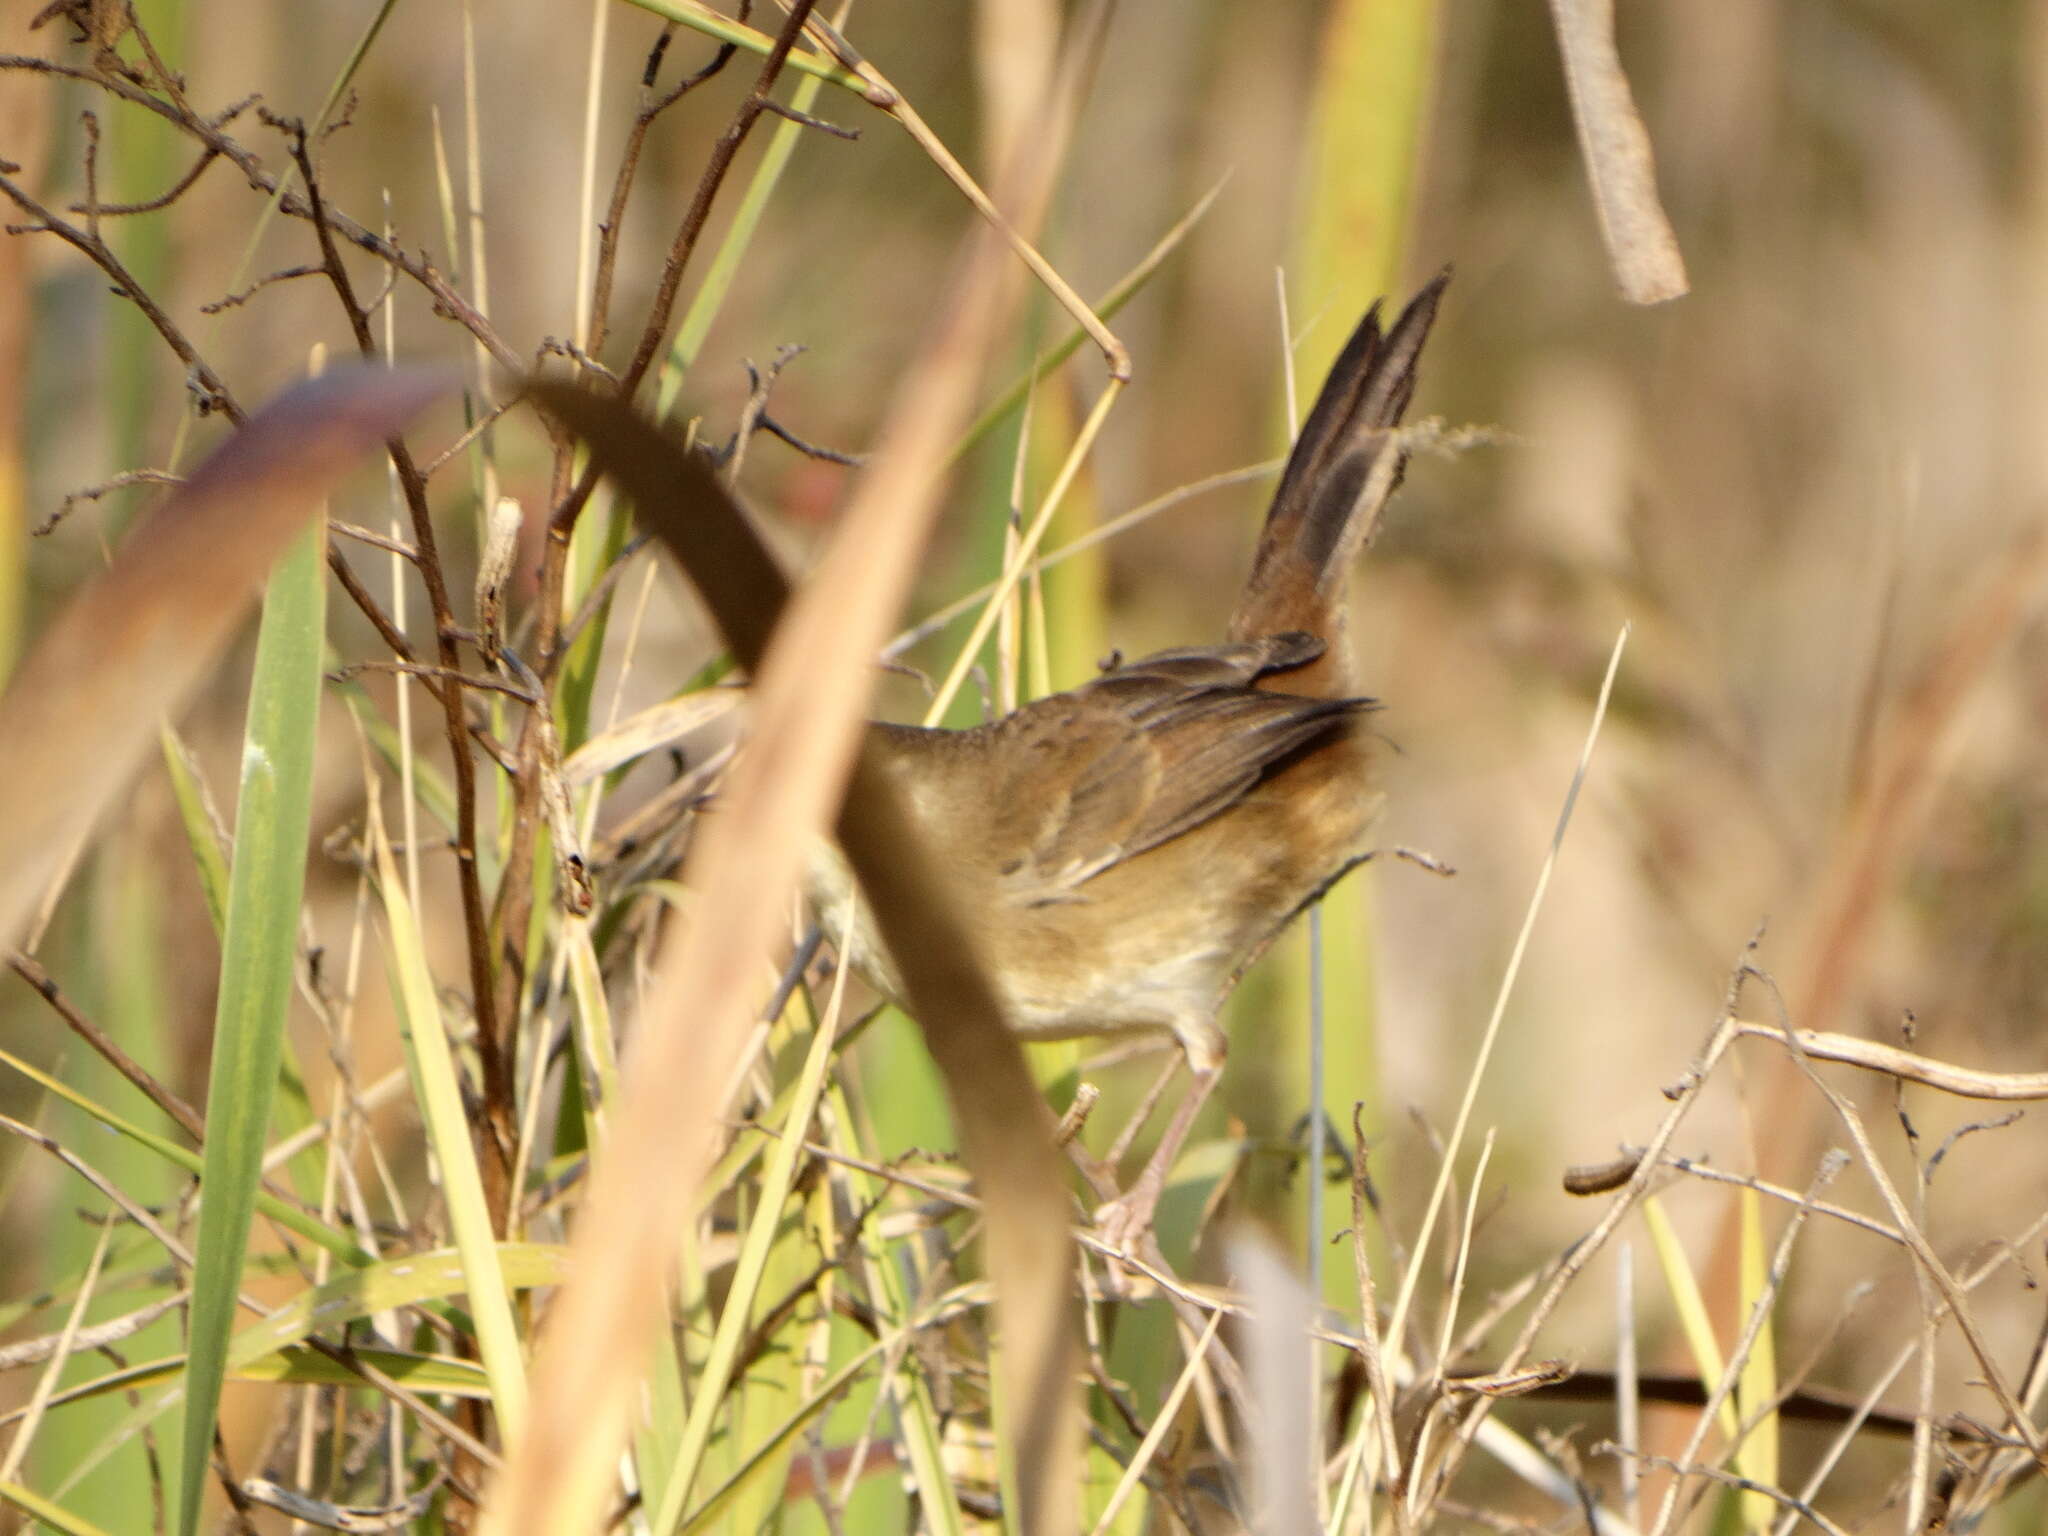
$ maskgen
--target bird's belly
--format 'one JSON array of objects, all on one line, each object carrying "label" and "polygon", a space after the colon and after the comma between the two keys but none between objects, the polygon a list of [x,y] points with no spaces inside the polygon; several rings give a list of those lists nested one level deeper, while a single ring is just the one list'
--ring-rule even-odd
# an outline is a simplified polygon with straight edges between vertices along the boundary
[{"label": "bird's belly", "polygon": [[1011,1027],[1026,1038],[1051,1039],[1130,1032],[1175,1033],[1185,1020],[1211,1015],[1230,973],[1231,956],[1211,949],[1144,958],[1129,966],[1090,973],[1062,968],[1023,976],[1012,970],[1000,990]]},{"label": "bird's belly", "polygon": [[1233,828],[1201,828],[1086,881],[1064,902],[1042,909],[1012,909],[983,936],[992,971],[1009,983],[1004,989],[1014,1029],[1044,1038],[1158,1029],[1179,1031],[1192,1019],[1211,1018],[1243,965],[1306,903],[1362,854],[1365,827],[1341,829],[1327,858],[1306,861],[1284,854],[1278,841],[1257,835],[1241,820]]}]

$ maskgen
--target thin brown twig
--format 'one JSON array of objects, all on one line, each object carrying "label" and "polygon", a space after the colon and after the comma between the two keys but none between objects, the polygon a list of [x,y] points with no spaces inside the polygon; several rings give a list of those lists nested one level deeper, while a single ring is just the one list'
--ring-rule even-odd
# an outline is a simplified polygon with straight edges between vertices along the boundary
[{"label": "thin brown twig", "polygon": [[122,204],[72,204],[68,211],[102,217],[119,217],[139,215],[167,208],[193,186],[207,167],[220,157],[218,150],[205,145],[191,168],[164,193],[157,197],[137,202]]},{"label": "thin brown twig", "polygon": [[[149,1209],[132,1199],[96,1168],[44,1131],[5,1115],[0,1115],[0,1131],[27,1141],[69,1168],[110,1201],[128,1219],[155,1241],[189,1274],[195,1263],[191,1250],[163,1225]],[[238,1298],[240,1304],[262,1316],[267,1315],[265,1310],[244,1296]]]},{"label": "thin brown twig", "polygon": [[49,517],[30,530],[30,537],[43,537],[54,531],[69,515],[78,502],[99,500],[116,490],[142,485],[178,485],[183,483],[184,477],[168,471],[147,468],[117,474],[102,482],[67,494]]},{"label": "thin brown twig", "polygon": [[1767,1484],[1711,1466],[1680,1461],[1640,1451],[1628,1450],[1609,1441],[1595,1443],[1591,1450],[1596,1455],[1630,1456],[1642,1465],[1669,1471],[1679,1478],[1696,1477],[1736,1490],[1760,1493],[1794,1513],[1810,1521],[1827,1536],[1849,1536],[1846,1531],[1794,1496]]},{"label": "thin brown twig", "polygon": [[[1362,1348],[1359,1354],[1372,1401],[1360,1410],[1371,1418],[1380,1436],[1383,1475],[1390,1480],[1404,1476],[1394,1418],[1395,1402],[1379,1338],[1379,1308],[1366,1234],[1369,1142],[1362,1125],[1363,1104],[1355,1104],[1352,1111],[1353,1153],[1350,1186],[1354,1270],[1359,1292]],[[1404,1533],[1410,1528],[1406,1501],[1398,1498],[1389,1501],[1396,1531]]]},{"label": "thin brown twig", "polygon": [[390,673],[449,681],[468,689],[498,692],[530,706],[536,704],[536,696],[528,689],[513,681],[411,661],[395,660],[367,660],[345,664],[326,673],[331,681],[344,681],[366,672]]},{"label": "thin brown twig", "polygon": [[573,645],[588,624],[593,621],[625,572],[647,547],[651,536],[643,533],[629,539],[605,570],[593,583],[574,617],[563,626],[558,644],[565,646]]},{"label": "thin brown twig", "polygon": [[98,183],[98,155],[100,140],[98,117],[87,109],[79,114],[85,140],[82,156],[82,167],[86,190],[83,209],[88,234],[95,241],[100,241]]},{"label": "thin brown twig", "polygon": [[[1770,1319],[1796,1243],[1805,1226],[1821,1189],[1833,1181],[1848,1162],[1847,1154],[1833,1148],[1824,1155],[1801,1200],[1785,1224],[1762,1285],[1752,1300],[1741,1332],[1692,1427],[1680,1460],[1690,1464],[1699,1454],[1722,1408],[1742,1377],[1757,1342]],[[1679,1504],[1684,1491],[1683,1478],[1674,1478],[1667,1487],[1651,1536],[1662,1536],[1680,1515]],[[1740,1436],[1728,1446],[1726,1453],[1740,1462]],[[1697,1502],[1698,1493],[1686,1508]]]},{"label": "thin brown twig", "polygon": [[[196,394],[202,415],[217,409],[238,425],[246,418],[225,383],[177,325],[101,239],[59,217],[4,173],[0,173],[0,192],[40,223],[36,226],[5,225],[7,233],[49,232],[84,254],[112,280],[120,294],[130,299],[188,369],[188,382]],[[0,55],[0,68],[6,67],[7,59]]]},{"label": "thin brown twig", "polygon": [[[406,638],[357,576],[336,547],[331,542],[328,549],[328,564],[338,583],[376,630],[383,641],[400,661],[415,661],[416,656]],[[514,769],[510,751],[484,724],[473,720],[468,727],[470,736],[501,770],[509,774]],[[444,702],[444,691],[431,675],[422,678],[422,684],[437,702]]]},{"label": "thin brown twig", "polygon": [[[103,1349],[139,1332],[167,1313],[189,1303],[190,1291],[180,1289],[162,1296],[121,1316],[79,1328],[71,1342],[72,1351],[79,1353]],[[0,1371],[9,1371],[44,1362],[55,1357],[66,1336],[60,1332],[22,1340],[0,1347]]]},{"label": "thin brown twig", "polygon": [[500,419],[520,402],[515,398],[487,406],[473,423],[454,439],[447,448],[423,465],[420,472],[429,481],[442,469],[489,431]]},{"label": "thin brown twig", "polygon": [[340,519],[329,518],[327,524],[330,535],[337,535],[384,550],[416,565],[419,557],[415,548],[405,542]]},{"label": "thin brown twig", "polygon": [[619,382],[617,374],[574,341],[551,336],[543,338],[538,350],[540,356],[561,356],[576,364],[579,368],[615,387]]},{"label": "thin brown twig", "polygon": [[857,141],[860,137],[860,130],[834,123],[797,109],[785,103],[771,99],[765,103],[764,110],[800,126],[817,130],[848,141]]},{"label": "thin brown twig", "polygon": [[[294,218],[310,221],[313,213],[309,201],[285,188],[277,176],[265,168],[260,157],[205,118],[178,103],[161,99],[125,76],[28,55],[0,54],[0,72],[15,70],[56,75],[94,85],[124,101],[150,111],[236,165],[255,190],[275,197],[280,211]],[[336,210],[329,210],[326,216],[333,230],[349,243],[403,272],[433,298],[435,312],[455,321],[479,341],[502,366],[517,372],[521,361],[489,323],[424,256],[416,255]]]},{"label": "thin brown twig", "polygon": [[[453,772],[457,822],[455,852],[476,1024],[476,1046],[483,1079],[484,1112],[475,1130],[485,1155],[481,1160],[486,1199],[497,1223],[510,1221],[511,1161],[518,1109],[507,1040],[501,1035],[490,929],[479,876],[475,764],[471,754],[456,622],[440,557],[425,481],[403,440],[394,436],[386,446],[411,519],[418,569],[435,623],[442,700]],[[303,123],[280,120],[304,184],[322,260],[364,358],[373,359],[378,352],[368,321],[334,241]]]},{"label": "thin brown twig", "polygon": [[[153,39],[129,6],[120,7],[127,12],[127,29],[133,36],[147,63],[156,84],[173,107],[190,115],[193,110],[186,99],[184,77],[171,70],[155,48]],[[147,79],[140,82],[147,86]]]},{"label": "thin brown twig", "polygon": [[804,439],[793,432],[772,415],[763,410],[757,422],[758,430],[764,431],[777,438],[805,457],[846,467],[859,467],[866,463],[866,455],[827,448]]},{"label": "thin brown twig", "polygon": [[58,984],[35,959],[17,952],[9,956],[9,966],[42,997],[74,1033],[188,1134],[195,1144],[204,1142],[204,1121],[189,1103],[144,1068],[123,1047],[67,999]]},{"label": "thin brown twig", "polygon": [[[205,1121],[188,1102],[132,1058],[123,1047],[74,1004],[37,960],[19,952],[9,955],[9,966],[50,1005],[65,1025],[181,1128],[196,1146],[204,1146]],[[310,1209],[296,1194],[266,1179],[261,1182],[265,1192],[296,1209],[313,1215]]]},{"label": "thin brown twig", "polygon": [[1905,1239],[1895,1228],[1855,1210],[1817,1199],[1807,1200],[1795,1191],[1762,1178],[1714,1168],[1697,1159],[1683,1156],[1670,1156],[1663,1161],[1666,1167],[1698,1179],[1748,1189],[1768,1198],[1795,1205],[1806,1205],[1816,1214],[1837,1220],[1900,1246],[1907,1246]]},{"label": "thin brown twig", "polygon": [[[662,30],[650,52],[642,83],[643,101],[622,151],[607,211],[599,226],[600,243],[593,281],[590,330],[584,344],[593,353],[601,350],[609,333],[609,318],[621,231],[627,204],[647,138],[653,123],[687,94],[721,72],[735,54],[738,45],[722,43],[708,63],[657,97],[653,92],[661,61],[676,31],[673,22]],[[750,6],[743,0],[738,16],[744,21]]]},{"label": "thin brown twig", "polygon": [[216,315],[245,304],[257,294],[270,286],[302,278],[324,275],[325,267],[319,264],[300,264],[273,271],[244,288],[199,306],[200,313]]},{"label": "thin brown twig", "polygon": [[[1535,1340],[1569,1288],[1647,1192],[1676,1132],[1700,1097],[1700,1091],[1735,1038],[1734,1011],[1748,950],[1731,978],[1727,999],[1710,1035],[1679,1083],[1664,1091],[1674,1104],[1653,1134],[1633,1178],[1614,1199],[1590,1232],[1575,1243],[1551,1276],[1500,1365],[1502,1370],[1514,1370],[1528,1357]],[[1492,1407],[1492,1399],[1476,1398],[1456,1430],[1460,1453],[1469,1446]]]},{"label": "thin brown twig", "polygon": [[[752,88],[713,147],[689,205],[674,235],[638,344],[617,388],[621,398],[631,399],[648,372],[667,333],[681,281],[739,149],[756,123],[816,0],[795,0]],[[537,619],[532,653],[534,669],[543,687],[551,686],[564,653],[559,641],[570,538],[598,481],[594,464],[563,494],[573,460],[570,443],[563,437],[556,447],[554,508],[548,520],[538,584]],[[494,936],[523,933],[532,902],[532,867],[542,808],[538,728],[530,714],[520,736],[511,841],[489,930]],[[502,1010],[511,1017],[524,979],[523,956],[507,946]]]}]

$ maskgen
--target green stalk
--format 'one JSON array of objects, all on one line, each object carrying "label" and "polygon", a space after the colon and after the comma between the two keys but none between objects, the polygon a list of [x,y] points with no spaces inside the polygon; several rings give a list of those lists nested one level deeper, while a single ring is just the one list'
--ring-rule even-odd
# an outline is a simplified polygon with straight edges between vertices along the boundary
[{"label": "green stalk", "polygon": [[825,1085],[833,1045],[831,1030],[822,1026],[815,1031],[791,1109],[772,1148],[762,1178],[754,1218],[746,1233],[705,1366],[698,1378],[673,1471],[664,1482],[661,1504],[649,1526],[656,1536],[664,1536],[680,1527],[686,1502],[712,1436],[713,1425],[726,1399],[725,1387],[744,1339],[798,1167],[807,1131]]},{"label": "green stalk", "polygon": [[[1292,363],[1304,409],[1354,322],[1373,300],[1396,292],[1411,235],[1416,177],[1436,73],[1438,10],[1435,0],[1339,0],[1324,25],[1301,181],[1298,244],[1288,276],[1295,322],[1314,317]],[[1321,920],[1322,1013],[1330,1020],[1322,1083],[1310,1083],[1309,924],[1301,924],[1275,951],[1232,1015],[1259,1019],[1260,1057],[1272,1066],[1264,1086],[1245,1079],[1230,1095],[1230,1108],[1245,1115],[1254,1135],[1282,1135],[1305,1107],[1318,1102],[1332,1124],[1348,1124],[1351,1105],[1363,1099],[1376,1121],[1380,1097],[1374,1022],[1376,923],[1373,913],[1374,877],[1369,867],[1341,884],[1324,903]],[[1260,1178],[1252,1198],[1303,1242],[1310,1226],[1299,1195]],[[1349,1222],[1345,1189],[1312,1175],[1305,1185],[1321,1203],[1321,1231],[1337,1231]],[[1354,1300],[1352,1279],[1334,1265],[1321,1294],[1334,1305]]]},{"label": "green stalk", "polygon": [[510,1298],[510,1287],[496,1239],[454,1060],[419,926],[373,803],[370,831],[388,926],[389,962],[416,1101],[438,1164],[450,1225],[465,1276],[479,1353],[490,1382],[501,1433],[510,1441],[523,1419],[527,1400],[524,1360]]},{"label": "green stalk", "polygon": [[0,1482],[0,1501],[13,1505],[44,1525],[67,1536],[107,1536],[102,1528],[70,1513],[67,1509],[14,1482]]},{"label": "green stalk", "polygon": [[248,712],[207,1105],[208,1116],[187,1371],[189,1403],[182,1444],[176,1529],[184,1536],[195,1533],[209,1473],[215,1425],[282,1050],[293,972],[308,834],[325,615],[324,527],[304,534],[276,570],[266,593]]}]

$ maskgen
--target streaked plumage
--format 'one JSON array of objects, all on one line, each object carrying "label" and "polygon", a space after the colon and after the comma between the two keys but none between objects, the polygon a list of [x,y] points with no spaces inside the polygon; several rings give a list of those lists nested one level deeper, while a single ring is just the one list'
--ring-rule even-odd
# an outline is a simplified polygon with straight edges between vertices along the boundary
[{"label": "streaked plumage", "polygon": [[[1280,483],[1225,644],[1169,650],[1113,667],[1080,688],[1032,702],[1000,720],[962,732],[883,725],[873,728],[909,805],[957,884],[956,899],[1014,1028],[1038,1039],[1144,1030],[1173,1034],[1184,1048],[1198,1084],[1120,1214],[1126,1236],[1147,1222],[1168,1162],[1224,1055],[1217,1008],[1246,965],[1293,917],[1369,854],[1382,797],[1372,782],[1372,746],[1345,628],[1348,566],[1371,536],[1404,465],[1396,428],[1415,386],[1415,365],[1447,277],[1438,277],[1382,335],[1376,305],[1352,335],[1303,427]],[[900,998],[895,969],[856,902],[850,932],[839,932],[852,880],[834,849],[816,859],[811,886],[822,919],[877,987]]]}]

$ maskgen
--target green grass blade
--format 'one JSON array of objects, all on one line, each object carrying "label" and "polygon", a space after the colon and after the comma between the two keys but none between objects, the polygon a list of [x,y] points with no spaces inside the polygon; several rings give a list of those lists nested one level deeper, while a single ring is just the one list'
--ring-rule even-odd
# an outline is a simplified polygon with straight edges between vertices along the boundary
[{"label": "green grass blade", "polygon": [[[773,49],[774,37],[730,19],[693,0],[630,0],[634,5],[653,14],[682,25],[721,42],[729,42],[765,58]],[[788,69],[838,86],[863,96],[867,88],[860,78],[826,58],[801,48],[792,48],[787,57]]]},{"label": "green grass blade", "polygon": [[303,534],[281,562],[266,592],[250,697],[207,1106],[209,1121],[201,1178],[202,1195],[189,1342],[188,1385],[190,1405],[183,1438],[177,1529],[185,1536],[196,1531],[206,1482],[233,1318],[260,1177],[271,1104],[279,1073],[296,946],[308,830],[325,614],[324,528]]},{"label": "green grass blade", "polygon": [[[1724,1374],[1724,1361],[1706,1303],[1686,1251],[1657,1196],[1645,1198],[1641,1208],[1673,1306],[1694,1361],[1703,1392],[1711,1398]],[[1723,1397],[1717,1413],[1721,1429],[1732,1442],[1739,1429],[1736,1405],[1731,1397]]]},{"label": "green grass blade", "polygon": [[491,1213],[487,1206],[452,1051],[440,1011],[436,986],[425,953],[423,939],[372,800],[370,832],[388,924],[387,937],[406,1053],[429,1142],[440,1165],[444,1197],[471,1304],[480,1356],[492,1384],[492,1396],[502,1432],[509,1440],[523,1418],[526,1402],[525,1366]]},{"label": "green grass blade", "polygon": [[[438,1250],[369,1265],[304,1291],[267,1318],[236,1334],[226,1353],[227,1374],[235,1380],[360,1385],[360,1379],[325,1356],[301,1349],[301,1343],[318,1329],[333,1329],[384,1310],[431,1306],[470,1289],[467,1264],[457,1252]],[[92,1476],[113,1452],[186,1396],[176,1380],[187,1361],[175,1357],[129,1366],[69,1389],[51,1400],[54,1406],[168,1382],[167,1388],[134,1408],[105,1434],[93,1454],[74,1470],[66,1487]],[[470,1364],[400,1351],[357,1350],[358,1357],[420,1391],[496,1398],[496,1388]],[[558,1245],[506,1243],[494,1255],[507,1283],[522,1290],[559,1285],[566,1276],[566,1250]]]},{"label": "green grass blade", "polygon": [[[655,420],[666,421],[684,377],[695,360],[734,283],[747,250],[804,129],[796,122],[785,118],[778,123],[733,218],[691,302],[660,371]],[[799,79],[790,99],[793,110],[807,114],[813,110],[821,85],[816,75]]]},{"label": "green grass blade", "polygon": [[[1300,234],[1288,271],[1292,330],[1302,339],[1290,363],[1307,396],[1368,304],[1395,291],[1414,226],[1415,184],[1436,81],[1438,0],[1341,0],[1328,8],[1322,27],[1299,190]],[[1278,1080],[1249,1095],[1234,1090],[1228,1108],[1245,1116],[1255,1138],[1283,1133],[1317,1093],[1330,1124],[1346,1125],[1353,1103],[1366,1102],[1370,1123],[1383,1115],[1377,1020],[1375,874],[1369,865],[1327,895],[1321,919],[1321,1014],[1328,1022],[1323,1044],[1323,1081],[1311,1084],[1310,924],[1293,929],[1231,1006],[1233,1028],[1258,1019],[1260,1051],[1279,1064]],[[1305,1245],[1312,1227],[1335,1232],[1349,1221],[1349,1198],[1342,1186],[1309,1181],[1309,1198],[1321,1200],[1317,1220],[1310,1219],[1301,1189],[1284,1188],[1262,1164],[1247,1188],[1247,1203]],[[1351,1280],[1340,1265],[1325,1267],[1323,1299],[1339,1306],[1351,1300]],[[1274,432],[1276,444],[1292,437],[1291,421]]]},{"label": "green grass blade", "polygon": [[[89,905],[79,938],[75,999],[158,1080],[173,1080],[186,1047],[174,1023],[167,984],[173,960],[166,950],[165,890],[178,880],[128,836],[115,836],[96,850],[79,893]],[[95,1147],[90,1159],[103,1177],[139,1204],[168,1209],[186,1192],[187,1176],[141,1146],[102,1134],[89,1116],[67,1104],[54,1104],[45,1129],[73,1148]],[[63,1501],[72,1515],[115,1531],[153,1529],[159,1500],[173,1494],[137,1444],[107,1464],[106,1473]],[[152,1238],[116,1240],[85,1321],[94,1325],[182,1286],[164,1273],[164,1253]],[[122,1406],[112,1401],[52,1415],[35,1441],[25,1480],[44,1492],[96,1447]],[[23,1248],[37,1247],[51,1271],[64,1275],[54,1287],[67,1302],[86,1285],[93,1226],[79,1221],[72,1199],[51,1202],[39,1231],[23,1230]],[[183,1138],[172,1120],[96,1053],[80,1057],[65,1074],[81,1093],[123,1108],[158,1135]],[[123,1341],[122,1349],[137,1358],[184,1351],[184,1317],[165,1315]],[[113,1288],[135,1289],[129,1269],[138,1255],[153,1273],[142,1294],[117,1295]],[[92,1359],[75,1355],[59,1385],[91,1375]],[[169,1417],[157,1426],[162,1443],[175,1445],[181,1422]],[[86,1197],[85,1209],[102,1209],[99,1198]]]},{"label": "green grass blade", "polygon": [[167,721],[159,728],[162,751],[179,815],[216,936],[225,931],[229,857],[210,812],[204,786],[186,744]]},{"label": "green grass blade", "polygon": [[[1087,336],[1077,324],[1055,345],[1036,355],[1026,370],[1006,386],[961,436],[950,451],[948,463],[957,462],[1019,408],[1039,381],[1073,355]],[[1145,256],[1093,305],[1094,313],[1106,323],[1140,292],[1208,212],[1225,186],[1220,179],[1160,239]]]},{"label": "green grass blade", "polygon": [[[665,421],[695,360],[730,291],[771,198],[805,130],[795,120],[780,120],[683,318],[658,374],[655,419]],[[572,646],[562,667],[556,714],[565,751],[580,745],[589,732],[591,701],[607,638],[610,603],[608,599]],[[623,549],[631,522],[627,507],[614,501],[603,507],[603,516],[581,518],[572,541],[569,604],[571,611]],[[816,75],[799,78],[790,102],[794,112],[812,112],[822,85]]]},{"label": "green grass blade", "polygon": [[[963,1536],[964,1524],[957,1499],[950,1494],[944,1456],[944,1428],[930,1378],[924,1371],[897,1364],[888,1372],[883,1387],[891,1396],[909,1470],[908,1484],[918,1490],[925,1519],[934,1536]],[[892,1320],[909,1320],[914,1309],[908,1278],[870,1223],[856,1235],[856,1259],[863,1281],[880,1300],[881,1315]],[[881,1197],[881,1181],[849,1166],[843,1173],[844,1187],[853,1209],[864,1208]],[[828,1087],[838,1150],[859,1150],[848,1145],[845,1129],[856,1124],[844,1089],[836,1082]],[[934,1083],[928,1094],[935,1099],[944,1091]]]},{"label": "green grass blade", "polygon": [[[586,1108],[580,1129],[583,1147],[599,1147],[603,1138],[603,1121],[618,1099],[618,1065],[604,979],[587,920],[573,917],[560,924],[561,942],[567,951],[569,980],[575,1002],[574,1018],[579,1047],[578,1068],[596,1088],[595,1103]],[[643,1504],[659,1508],[682,1442],[688,1410],[679,1352],[669,1339],[658,1341],[648,1367],[643,1420],[635,1427],[634,1452]],[[706,1198],[727,1187],[727,1181],[706,1182]]]},{"label": "green grass blade", "polygon": [[[724,1518],[738,1499],[752,1489],[766,1472],[778,1470],[777,1459],[791,1448],[800,1432],[820,1415],[882,1355],[889,1345],[886,1340],[873,1343],[839,1366],[781,1425],[751,1448],[738,1469],[689,1516],[682,1528],[684,1536],[696,1536],[713,1522]],[[780,1486],[773,1490],[779,1498]]]},{"label": "green grass blade", "polygon": [[1325,21],[1300,200],[1304,221],[1296,268],[1296,325],[1306,333],[1295,364],[1300,379],[1320,379],[1366,305],[1393,290],[1409,241],[1419,156],[1434,87],[1438,24],[1437,0],[1341,0]]},{"label": "green grass blade", "polygon": [[[442,1249],[370,1265],[304,1291],[266,1318],[235,1335],[228,1363],[238,1371],[309,1336],[317,1329],[333,1328],[363,1317],[465,1293],[469,1288],[465,1257],[458,1252]],[[527,1243],[494,1244],[496,1268],[508,1287],[523,1289],[559,1285],[566,1277],[567,1250],[559,1245]]]},{"label": "green grass blade", "polygon": [[44,1525],[67,1536],[107,1536],[102,1528],[71,1514],[61,1506],[14,1482],[0,1482],[0,1500],[13,1505]]},{"label": "green grass blade", "polygon": [[[217,938],[225,931],[230,849],[200,770],[179,733],[167,720],[159,729],[161,748],[185,835]],[[317,1118],[306,1093],[305,1077],[288,1037],[284,1042],[277,1100],[273,1103],[272,1122],[279,1134],[287,1136],[301,1130]],[[311,1148],[288,1162],[285,1170],[302,1202],[317,1204],[321,1170],[317,1154]]]},{"label": "green grass blade", "polygon": [[[133,1124],[14,1054],[0,1048],[0,1063],[78,1108],[109,1129],[157,1154],[186,1172],[196,1174],[202,1170],[201,1155]],[[356,1244],[350,1237],[290,1203],[258,1189],[254,1205],[267,1219],[323,1248],[354,1267],[374,1262],[374,1256]]]},{"label": "green grass blade", "polygon": [[[103,1439],[101,1450],[110,1451],[131,1438],[156,1417],[182,1402],[183,1392],[176,1384],[186,1365],[186,1356],[178,1354],[128,1365],[63,1390],[50,1400],[53,1408],[117,1394],[130,1395],[149,1387],[169,1385],[170,1391],[135,1407]],[[352,1357],[413,1391],[482,1400],[489,1398],[489,1382],[475,1361],[389,1349],[356,1348]],[[364,1388],[362,1376],[331,1357],[295,1343],[230,1368],[232,1381]],[[98,1471],[96,1462],[86,1470]]]},{"label": "green grass blade", "polygon": [[[377,755],[396,773],[407,750],[397,730],[360,682],[351,679],[331,686],[348,705]],[[413,763],[414,787],[418,805],[434,818],[452,836],[458,822],[454,790],[445,772],[429,761],[415,756]]]},{"label": "green grass blade", "polygon": [[822,1025],[815,1031],[790,1112],[768,1156],[754,1218],[746,1233],[704,1371],[698,1379],[675,1469],[664,1487],[662,1503],[649,1528],[659,1536],[677,1529],[725,1395],[724,1384],[729,1379],[749,1322],[801,1158],[805,1137],[824,1087],[833,1044],[830,1028]]},{"label": "green grass blade", "polygon": [[[415,1393],[486,1401],[491,1393],[488,1377],[474,1361],[446,1356],[426,1355],[394,1350],[359,1348],[352,1351],[353,1358]],[[329,1356],[295,1344],[235,1368],[232,1377],[239,1382],[263,1382],[284,1385],[363,1388],[363,1377]]]}]

